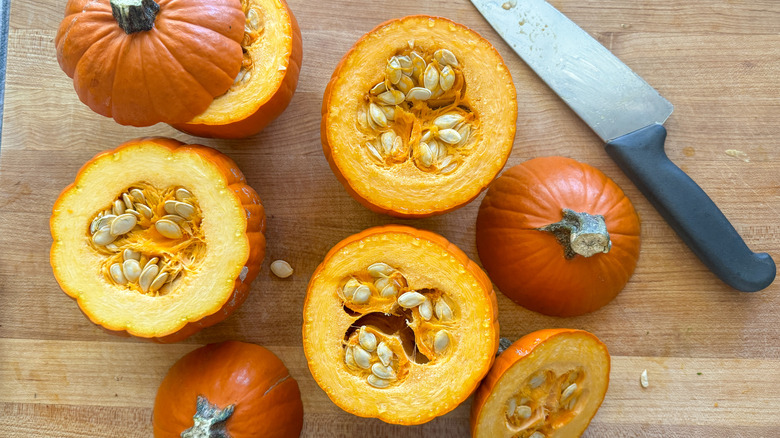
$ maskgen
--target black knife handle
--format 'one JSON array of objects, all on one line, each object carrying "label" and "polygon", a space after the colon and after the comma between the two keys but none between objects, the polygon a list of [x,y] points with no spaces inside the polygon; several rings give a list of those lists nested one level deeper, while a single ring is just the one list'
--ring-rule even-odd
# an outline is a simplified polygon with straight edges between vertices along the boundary
[{"label": "black knife handle", "polygon": [[607,152],[683,240],[708,268],[727,284],[740,291],[752,292],[764,289],[772,283],[776,274],[776,265],[768,253],[753,253],[717,206],[695,182],[669,159],[664,150],[666,131],[662,125],[656,124],[641,129],[610,141],[606,146]]}]

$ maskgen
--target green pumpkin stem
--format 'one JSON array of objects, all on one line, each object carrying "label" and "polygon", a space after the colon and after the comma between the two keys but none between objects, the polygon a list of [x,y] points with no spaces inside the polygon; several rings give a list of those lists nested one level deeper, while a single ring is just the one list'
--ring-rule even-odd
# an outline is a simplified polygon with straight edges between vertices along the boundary
[{"label": "green pumpkin stem", "polygon": [[612,244],[606,226],[604,217],[600,215],[593,215],[586,213],[580,213],[567,209],[562,209],[563,219],[559,222],[539,228],[539,230],[552,233],[563,247],[565,258],[571,259],[578,255],[589,257],[599,253],[608,253]]},{"label": "green pumpkin stem", "polygon": [[121,28],[128,34],[144,31],[148,31],[153,28],[155,19],[160,7],[154,0],[110,0],[113,16]]},{"label": "green pumpkin stem", "polygon": [[181,438],[231,438],[226,429],[226,422],[232,414],[234,410],[235,405],[229,405],[222,410],[216,405],[211,405],[206,397],[198,395],[196,406],[196,412],[193,417],[194,425],[180,434]]}]

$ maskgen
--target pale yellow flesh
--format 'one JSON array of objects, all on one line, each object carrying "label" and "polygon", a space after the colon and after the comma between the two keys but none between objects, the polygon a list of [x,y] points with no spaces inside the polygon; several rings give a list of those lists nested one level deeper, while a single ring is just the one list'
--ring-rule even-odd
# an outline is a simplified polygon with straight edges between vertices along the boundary
[{"label": "pale yellow flesh", "polygon": [[[495,345],[491,339],[495,336],[492,303],[476,278],[442,247],[426,240],[417,239],[401,233],[374,235],[349,245],[329,259],[321,272],[328,274],[314,277],[304,314],[304,333],[306,353],[311,372],[337,405],[359,416],[376,417],[392,423],[417,424],[449,411],[465,399],[491,363]],[[345,364],[343,343],[344,335],[358,318],[345,313],[338,295],[339,282],[355,272],[363,271],[374,261],[382,261],[401,271],[411,287],[443,290],[453,301],[459,303],[459,316],[451,326],[452,341],[446,353],[425,364],[412,363],[408,374],[390,387],[379,389],[368,385],[365,377],[349,369]],[[366,250],[377,255],[377,260],[360,255]]]},{"label": "pale yellow flesh", "polygon": [[259,38],[246,48],[254,62],[250,72],[253,78],[243,83],[234,84],[225,94],[215,98],[207,110],[187,123],[211,125],[221,125],[242,120],[256,112],[258,108],[271,99],[284,79],[292,51],[292,22],[286,8],[277,0],[246,0],[252,7],[261,9],[260,17],[264,28]]},{"label": "pale yellow flesh", "polygon": [[[516,103],[514,86],[501,58],[488,43],[470,32],[464,41],[464,30],[447,22],[424,18],[414,18],[382,28],[368,37],[369,41],[358,44],[340,70],[347,73],[338,78],[333,87],[326,117],[328,143],[332,150],[333,161],[349,184],[360,196],[383,208],[409,214],[447,210],[478,195],[501,169],[512,148],[516,119]],[[472,130],[473,141],[483,145],[459,156],[462,162],[452,173],[445,174],[420,170],[411,160],[391,166],[380,165],[371,156],[365,144],[376,139],[377,134],[360,126],[357,115],[365,110],[364,96],[372,86],[384,79],[387,60],[411,44],[430,54],[439,49],[447,49],[453,52],[459,62],[466,83],[467,95],[465,102],[480,120],[479,129]],[[486,75],[483,64],[498,66]],[[419,33],[420,25],[425,29],[425,33]]]},{"label": "pale yellow flesh", "polygon": [[[53,213],[52,234],[58,238],[53,242],[51,259],[55,275],[66,293],[77,300],[84,313],[94,322],[111,330],[126,330],[131,334],[143,337],[157,337],[175,332],[189,322],[198,320],[219,310],[232,294],[235,280],[239,275],[249,254],[245,214],[240,202],[231,192],[224,177],[212,163],[191,152],[174,153],[150,142],[137,147],[125,148],[100,158],[82,171],[74,186],[64,194]],[[207,245],[198,270],[183,276],[177,288],[169,294],[157,297],[145,295],[116,284],[101,273],[101,267],[106,257],[90,245],[89,225],[97,212],[103,210],[133,183],[138,181],[145,181],[157,187],[184,186],[196,197],[203,213],[202,230]]]},{"label": "pale yellow flesh", "polygon": [[592,337],[578,334],[568,334],[564,336],[555,336],[534,349],[531,353],[508,368],[497,383],[481,410],[474,436],[476,438],[511,438],[516,434],[506,427],[506,411],[507,401],[519,391],[521,385],[527,385],[531,377],[540,370],[552,370],[559,375],[579,367],[584,368],[584,377],[580,386],[587,389],[587,401],[576,408],[577,414],[572,420],[545,437],[550,438],[566,438],[579,437],[584,431],[600,406],[607,389],[609,374],[609,357],[603,345],[595,341]]}]

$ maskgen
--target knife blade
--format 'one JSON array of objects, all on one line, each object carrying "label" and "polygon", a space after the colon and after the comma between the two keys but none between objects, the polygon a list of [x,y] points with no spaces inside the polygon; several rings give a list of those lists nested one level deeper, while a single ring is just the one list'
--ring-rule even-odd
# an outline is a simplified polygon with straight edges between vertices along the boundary
[{"label": "knife blade", "polygon": [[478,10],[509,45],[560,98],[606,143],[606,151],[700,260],[725,283],[740,291],[752,292],[764,289],[772,283],[776,274],[776,265],[769,254],[752,252],[732,225],[710,198],[695,182],[669,159],[664,150],[666,131],[663,124],[672,113],[673,106],[612,53],[573,22],[544,0],[471,0]]}]

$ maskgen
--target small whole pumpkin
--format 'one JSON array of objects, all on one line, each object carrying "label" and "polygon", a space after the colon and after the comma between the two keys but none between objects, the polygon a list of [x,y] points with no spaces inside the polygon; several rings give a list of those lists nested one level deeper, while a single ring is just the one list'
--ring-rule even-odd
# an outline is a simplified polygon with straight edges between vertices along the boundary
[{"label": "small whole pumpkin", "polygon": [[155,400],[153,414],[154,438],[194,438],[217,437],[244,438],[292,438],[300,436],[303,423],[303,406],[298,385],[281,360],[269,350],[258,345],[235,341],[228,341],[201,347],[184,356],[172,366],[159,387]]},{"label": "small whole pumpkin", "polygon": [[472,403],[471,426],[472,438],[489,438],[505,436],[536,438],[559,438],[578,437],[583,433],[598,410],[607,392],[610,372],[610,357],[606,347],[596,336],[585,331],[569,329],[546,329],[531,333],[512,344],[499,355],[490,371],[476,392]]},{"label": "small whole pumpkin", "polygon": [[347,238],[331,249],[310,280],[304,305],[303,347],[312,376],[333,402],[346,411],[362,417],[374,417],[392,424],[420,424],[451,411],[471,394],[492,364],[498,345],[497,305],[491,282],[480,268],[455,246],[437,234],[404,226],[389,225],[369,229]]},{"label": "small whole pumpkin", "polygon": [[233,160],[213,149],[198,145],[187,145],[172,139],[148,138],[131,141],[96,156],[82,167],[73,184],[66,187],[55,203],[50,223],[52,237],[51,262],[55,277],[66,294],[76,300],[81,310],[90,320],[113,333],[136,336],[162,342],[178,341],[226,318],[246,300],[250,285],[259,272],[265,251],[265,212],[257,194],[249,185]]},{"label": "small whole pumpkin", "polygon": [[370,210],[399,217],[425,217],[453,210],[471,201],[483,191],[503,167],[512,149],[517,115],[516,92],[511,76],[501,57],[489,42],[472,30],[445,18],[420,15],[395,19],[381,24],[360,39],[338,64],[325,90],[322,109],[321,136],[324,153],[334,173],[350,195]]},{"label": "small whole pumpkin", "polygon": [[511,168],[494,182],[481,203],[476,224],[477,249],[483,265],[501,292],[524,307],[547,315],[560,316],[573,316],[595,311],[610,302],[624,287],[633,273],[639,256],[640,240],[640,221],[630,201],[616,183],[594,167],[565,157],[542,157],[529,160]]},{"label": "small whole pumpkin", "polygon": [[302,53],[300,30],[284,0],[69,0],[55,40],[58,60],[63,70],[72,79],[79,98],[94,111],[124,125],[148,126],[163,122],[195,135],[232,138],[248,136],[258,132],[285,109],[297,85]]}]

